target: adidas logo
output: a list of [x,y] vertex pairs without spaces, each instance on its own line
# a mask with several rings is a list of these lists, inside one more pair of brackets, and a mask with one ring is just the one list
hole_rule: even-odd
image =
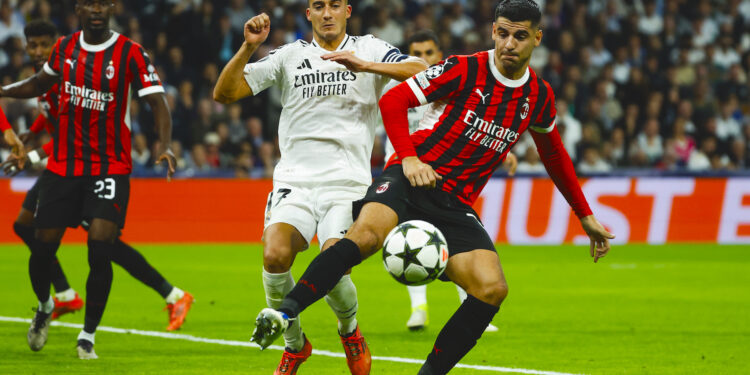
[[298,70],[305,69],[312,69],[311,65],[308,59],[304,59],[304,60],[297,68]]

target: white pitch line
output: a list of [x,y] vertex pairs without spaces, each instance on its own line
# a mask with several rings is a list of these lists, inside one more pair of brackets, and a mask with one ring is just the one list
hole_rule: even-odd
[[[187,341],[232,346],[260,348],[257,344],[246,341],[227,340],[198,337],[192,335],[130,329],[102,326],[98,326],[97,331],[107,332],[123,334],[129,334]],[[455,368],[464,368],[496,372],[541,375],[577,375],[575,374],[558,372],[516,368],[489,366],[457,364]],[[381,361],[414,364],[423,364],[423,360],[408,358],[380,356],[372,356],[372,359]],[[313,354],[331,357],[345,357],[344,353],[313,349]],[[18,323],[23,323],[30,324],[32,319],[27,319],[15,317],[0,316],[0,321]],[[53,321],[50,325],[68,328],[82,329],[84,325],[57,321]],[[283,347],[276,345],[271,345],[267,349],[283,351]]]

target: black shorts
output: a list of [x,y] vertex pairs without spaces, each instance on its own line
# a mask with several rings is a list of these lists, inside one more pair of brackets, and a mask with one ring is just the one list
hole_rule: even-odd
[[29,189],[26,195],[22,204],[22,208],[33,213],[36,211],[39,194],[39,179],[34,184],[31,189]]
[[129,175],[63,177],[49,171],[45,170],[37,182],[39,189],[39,195],[34,224],[38,228],[51,228],[76,227],[84,220],[90,220],[97,218],[115,222],[120,228],[124,227],[130,191]]
[[394,210],[397,214],[399,223],[411,220],[421,220],[431,223],[441,231],[446,239],[450,256],[465,252],[480,249],[495,251],[494,244],[472,207],[462,202],[453,194],[439,189],[426,189],[412,186],[404,175],[401,165],[393,165],[384,171],[382,175],[375,179],[369,188],[364,198],[353,203],[353,216],[355,221],[366,202],[375,202],[383,204]]

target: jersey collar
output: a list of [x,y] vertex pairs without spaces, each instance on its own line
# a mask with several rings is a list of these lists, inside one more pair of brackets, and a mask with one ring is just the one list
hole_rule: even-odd
[[84,32],[82,30],[79,37],[80,43],[83,49],[90,52],[100,52],[107,49],[115,43],[118,38],[120,34],[112,30],[112,36],[106,41],[100,44],[93,45],[86,43],[83,36]]
[[489,63],[491,71],[496,80],[502,84],[507,87],[516,88],[521,86],[525,84],[529,78],[530,74],[529,68],[527,67],[526,71],[522,77],[516,80],[513,80],[502,75],[497,68],[495,64],[494,54],[495,50],[488,50],[489,56]]
[[[350,41],[351,37],[347,34],[345,34],[345,37],[340,44],[335,50],[335,51],[339,51],[343,49],[344,46]],[[316,41],[314,37],[313,38],[311,44],[316,47],[321,48],[322,48]]]

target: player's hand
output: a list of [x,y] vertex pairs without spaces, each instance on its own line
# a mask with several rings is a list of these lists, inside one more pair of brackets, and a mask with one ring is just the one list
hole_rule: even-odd
[[26,144],[31,139],[32,133],[28,131],[25,132],[20,134],[19,133],[18,137],[23,144]]
[[3,137],[5,141],[11,148],[11,153],[21,160],[19,165],[22,170],[25,163],[25,149],[23,143],[12,129],[8,129],[3,132]]
[[176,158],[174,154],[171,149],[168,149],[162,153],[154,164],[159,165],[166,159],[168,169],[167,174],[167,181],[170,182],[175,172]]
[[420,187],[433,188],[436,186],[437,180],[442,180],[442,176],[435,172],[431,166],[422,162],[416,157],[405,157],[402,161],[403,172],[413,187]]
[[510,176],[514,176],[518,165],[518,161],[516,156],[512,153],[508,152],[506,158],[503,162],[502,167],[507,170],[508,175]]
[[258,46],[266,40],[270,32],[270,26],[271,22],[269,17],[266,13],[262,13],[247,21],[244,26],[244,37],[246,43],[254,46]]
[[27,157],[20,158],[12,153],[6,161],[1,164],[4,174],[8,176],[15,176],[23,170],[23,165],[29,164],[22,160]]
[[581,224],[584,230],[590,239],[591,242],[590,247],[590,256],[594,258],[595,263],[609,252],[610,248],[609,240],[614,239],[615,235],[607,231],[596,219],[592,214],[581,219]]
[[329,53],[321,56],[321,59],[335,62],[345,66],[349,70],[353,72],[364,72],[368,71],[371,62],[363,60],[359,58],[354,55],[353,51],[339,51],[337,52]]

